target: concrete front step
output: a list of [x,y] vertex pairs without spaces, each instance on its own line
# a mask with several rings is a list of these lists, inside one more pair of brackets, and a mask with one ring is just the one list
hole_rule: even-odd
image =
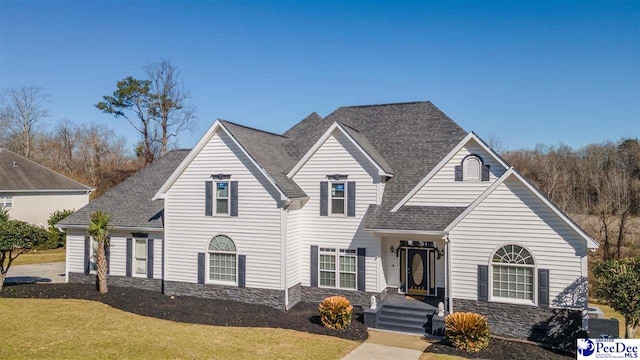
[[395,322],[390,322],[379,320],[376,327],[377,328],[402,332],[409,333],[422,334],[420,335],[426,334],[427,330],[424,326],[404,324],[400,324]]

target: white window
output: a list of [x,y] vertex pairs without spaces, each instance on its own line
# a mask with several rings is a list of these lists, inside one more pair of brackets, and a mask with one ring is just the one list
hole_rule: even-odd
[[344,215],[345,213],[346,183],[345,182],[332,182],[331,185],[330,204],[331,214],[339,214]]
[[134,255],[134,264],[133,268],[134,268],[135,275],[147,275],[147,239],[141,238],[143,239],[139,239],[135,238]]
[[463,169],[463,180],[479,181],[481,178],[481,163],[479,159],[474,156],[469,156],[464,160]]
[[89,261],[90,265],[90,273],[96,273],[97,271],[97,259],[98,243],[94,238],[90,238],[90,257]]
[[229,197],[229,181],[218,181],[214,184],[216,184],[215,199],[215,214],[220,215],[229,215],[229,208],[230,204]]
[[340,249],[338,254],[335,248],[319,248],[319,286],[324,287],[356,290],[356,275],[357,263],[356,250],[352,249]]
[[213,238],[209,244],[208,250],[209,262],[208,280],[212,282],[228,284],[236,284],[237,280],[237,256],[236,247],[233,241],[228,237],[224,235],[218,235]]
[[533,258],[529,251],[518,245],[506,245],[497,250],[492,257],[492,295],[494,299],[512,299],[534,303],[534,277],[535,263]]
[[0,197],[0,208],[5,208],[9,209],[13,207],[12,197],[10,196],[3,196],[5,197]]

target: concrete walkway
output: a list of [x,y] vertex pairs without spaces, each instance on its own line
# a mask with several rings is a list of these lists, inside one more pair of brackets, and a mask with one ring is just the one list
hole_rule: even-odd
[[426,340],[418,335],[413,335],[369,329],[369,338],[353,351],[343,358],[347,360],[373,359],[378,360],[415,359],[419,359],[426,348],[431,345],[431,340]]
[[11,266],[5,280],[6,284],[40,283],[65,283],[65,262],[55,262],[53,263],[48,263],[24,265]]

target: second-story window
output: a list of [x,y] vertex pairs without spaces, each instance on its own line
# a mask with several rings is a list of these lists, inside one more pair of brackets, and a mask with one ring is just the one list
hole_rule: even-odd
[[215,184],[215,215],[229,215],[229,203],[230,205],[229,196],[229,181],[217,181]]
[[345,215],[345,210],[346,186],[345,182],[332,182],[331,187],[330,202],[331,214],[338,214]]

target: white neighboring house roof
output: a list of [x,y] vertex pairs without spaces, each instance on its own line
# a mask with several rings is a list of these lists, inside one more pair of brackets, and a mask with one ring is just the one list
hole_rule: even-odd
[[332,124],[314,144],[287,174],[288,178],[293,178],[295,175],[306,163],[324,143],[336,129],[343,133],[366,158],[375,166],[378,171],[379,175],[384,176],[391,177],[394,175],[384,170],[383,164],[373,159],[372,154],[370,154],[358,143],[344,126],[336,121]]
[[600,245],[565,214],[522,176],[513,167],[509,167],[507,171],[489,187],[473,202],[452,222],[443,230],[448,233],[492,193],[497,188],[509,177],[513,176],[523,184],[534,194],[548,207],[585,240],[589,249],[595,249]]
[[501,165],[507,170],[510,166],[508,163],[479,137],[473,132],[471,132],[460,141],[428,174],[404,197],[392,208],[391,212],[396,212],[404,205],[436,174],[470,141],[474,140],[486,151]]
[[223,124],[220,118],[216,120],[191,151],[180,164],[167,180],[156,193],[151,200],[164,199],[166,193],[188,166],[202,150],[219,129],[220,130],[224,131],[243,152],[243,153],[259,170],[279,192],[282,200],[288,200],[288,198],[283,192],[273,179],[264,169],[246,150]]

